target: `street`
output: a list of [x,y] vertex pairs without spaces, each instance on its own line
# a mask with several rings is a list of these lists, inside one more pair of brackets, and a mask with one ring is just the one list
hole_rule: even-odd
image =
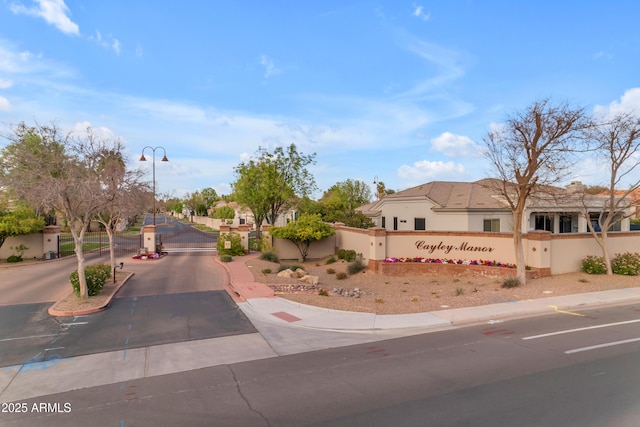
[[185,372],[139,379],[24,400],[27,407],[44,402],[70,404],[71,412],[49,414],[35,413],[3,415],[3,425],[40,425],[61,426],[100,425],[249,425],[282,426],[317,425],[352,426],[356,425],[465,426],[636,426],[639,415],[640,385],[637,367],[640,360],[640,306],[629,305],[571,313],[561,312],[547,316],[500,322],[376,342],[239,363],[233,363]]
[[[226,277],[210,256],[203,254],[180,255],[173,254],[159,260],[147,261],[124,259],[126,270],[136,273],[120,291],[107,310],[86,316],[53,318],[46,313],[56,298],[71,292],[68,276],[75,266],[74,260],[62,260],[0,271],[8,279],[1,285],[12,304],[0,305],[0,366],[8,366],[30,362],[44,362],[73,356],[239,334],[256,333],[255,329],[224,290]],[[52,274],[44,272],[53,270]]]

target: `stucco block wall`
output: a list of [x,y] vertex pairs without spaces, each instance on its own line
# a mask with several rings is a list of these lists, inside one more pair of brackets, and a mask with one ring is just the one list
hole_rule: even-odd
[[34,234],[19,236],[12,236],[6,239],[0,250],[0,259],[6,259],[12,255],[17,255],[15,248],[22,244],[28,248],[23,254],[23,259],[38,258],[43,258],[44,254],[43,243],[43,235],[38,233],[39,234]]
[[493,233],[451,232],[391,232],[387,233],[387,250],[386,257],[404,257],[445,258],[467,260],[494,260],[506,263],[515,263],[515,258],[513,248],[513,240],[511,234]]
[[336,245],[335,250],[340,249],[353,250],[357,253],[361,253],[366,261],[369,257],[371,242],[368,230],[340,226],[336,226]]
[[[550,266],[552,275],[568,273],[582,270],[582,265],[581,260],[590,255],[601,256],[602,252],[600,247],[590,233],[580,233],[582,234],[560,235],[551,235],[551,255]],[[632,252],[640,252],[640,233],[634,232],[625,232],[623,233],[612,233],[608,234],[607,244],[611,258],[617,253]]]
[[[309,248],[307,259],[320,259],[331,255],[335,253],[336,243],[335,244],[336,238],[335,235],[324,239],[322,241],[312,242]],[[301,260],[301,256],[297,246],[291,241],[284,239],[272,238],[272,245],[281,260]]]

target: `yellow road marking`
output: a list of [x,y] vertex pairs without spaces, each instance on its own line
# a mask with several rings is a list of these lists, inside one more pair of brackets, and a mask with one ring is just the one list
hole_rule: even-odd
[[562,310],[559,310],[557,306],[551,305],[550,305],[554,310],[555,312],[565,314],[577,316],[582,317],[586,316],[585,315],[578,313],[571,312]]

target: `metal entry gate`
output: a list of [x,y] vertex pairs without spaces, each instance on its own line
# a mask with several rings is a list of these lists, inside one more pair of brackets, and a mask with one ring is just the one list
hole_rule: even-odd
[[158,234],[158,242],[164,252],[184,252],[188,253],[203,252],[215,252],[219,233],[215,232],[206,232],[191,227],[169,234]]
[[[143,239],[142,234],[120,233],[114,233],[114,240],[115,256],[132,256],[137,254],[140,247],[142,247]],[[102,231],[100,232],[87,232],[84,237],[84,252],[98,252],[100,255],[109,254],[109,240],[106,232]],[[73,238],[70,233],[64,233],[58,236],[58,257],[73,256],[75,253],[74,248],[75,246]]]

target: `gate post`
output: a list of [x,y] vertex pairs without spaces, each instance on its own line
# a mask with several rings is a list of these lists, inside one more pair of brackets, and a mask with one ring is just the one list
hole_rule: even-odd
[[238,228],[238,232],[241,238],[241,242],[245,252],[247,255],[249,252],[249,226],[245,224],[243,225],[239,225]]
[[154,253],[156,250],[155,244],[156,242],[156,225],[145,225],[143,228],[143,246],[146,250],[147,253]]
[[46,226],[43,230],[43,249],[44,259],[52,259],[57,256],[59,256],[58,251],[58,245],[60,233],[60,226]]

